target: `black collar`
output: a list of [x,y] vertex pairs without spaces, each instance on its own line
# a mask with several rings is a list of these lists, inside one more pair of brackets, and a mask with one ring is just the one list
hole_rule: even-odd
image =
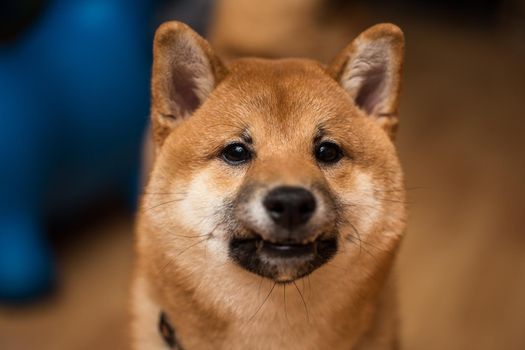
[[175,335],[175,331],[168,318],[166,314],[162,310],[159,317],[158,327],[161,336],[165,342],[171,349],[176,350],[183,350],[177,340]]

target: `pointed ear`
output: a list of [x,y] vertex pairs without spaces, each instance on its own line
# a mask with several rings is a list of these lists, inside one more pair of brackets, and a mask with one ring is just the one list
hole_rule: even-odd
[[212,91],[227,74],[227,69],[211,48],[208,42],[183,23],[172,21],[163,24],[157,29],[154,40],[154,54],[152,74],[152,106],[151,111],[152,123],[155,140],[159,146],[177,123],[191,115],[205,100]]
[[393,138],[397,127],[398,121],[397,111],[400,88],[404,46],[404,37],[402,31],[396,26],[392,24],[380,24],[372,27],[361,34],[339,54],[336,57],[328,69],[328,73],[345,89],[358,107],[369,116],[375,118],[383,127],[388,134]]

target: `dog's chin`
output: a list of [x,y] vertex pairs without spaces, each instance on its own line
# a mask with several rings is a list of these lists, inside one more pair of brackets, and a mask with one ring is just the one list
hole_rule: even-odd
[[329,235],[322,235],[314,241],[306,243],[280,243],[272,242],[262,239],[260,235],[254,233],[248,238],[231,238],[229,245],[229,254],[232,260],[248,271],[273,280],[280,283],[289,283],[295,280],[306,276],[329,261],[337,253],[337,239],[335,234]]

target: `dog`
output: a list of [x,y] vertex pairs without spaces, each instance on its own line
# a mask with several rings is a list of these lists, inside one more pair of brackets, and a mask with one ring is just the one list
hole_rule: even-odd
[[307,59],[275,59],[241,58],[225,64],[207,42],[186,25],[178,22],[169,22],[160,26],[155,35],[152,77],[151,134],[154,155],[151,172],[142,198],[137,221],[136,249],[137,255],[132,294],[132,322],[133,347],[137,350],[174,349],[397,349],[399,345],[395,278],[393,264],[405,229],[406,215],[403,173],[393,141],[398,123],[398,108],[404,47],[404,33],[393,24],[379,24],[365,31],[339,53],[329,66]]

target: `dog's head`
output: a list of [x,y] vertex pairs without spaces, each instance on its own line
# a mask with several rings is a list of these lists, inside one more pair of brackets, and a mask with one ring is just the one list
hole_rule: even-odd
[[397,109],[403,49],[403,34],[396,26],[388,24],[377,25],[363,33],[338,55],[329,67],[304,59],[267,60],[259,59],[242,59],[225,66],[205,41],[182,23],[171,22],[160,26],[155,38],[152,90],[152,125],[156,149],[156,159],[143,202],[143,213],[158,238],[157,243],[166,259],[185,261],[195,269],[201,264],[215,264],[222,261],[279,282],[290,282],[309,274],[339,254],[349,255],[361,250],[370,250],[400,236],[404,217],[404,195],[401,170],[392,141],[397,124]]

